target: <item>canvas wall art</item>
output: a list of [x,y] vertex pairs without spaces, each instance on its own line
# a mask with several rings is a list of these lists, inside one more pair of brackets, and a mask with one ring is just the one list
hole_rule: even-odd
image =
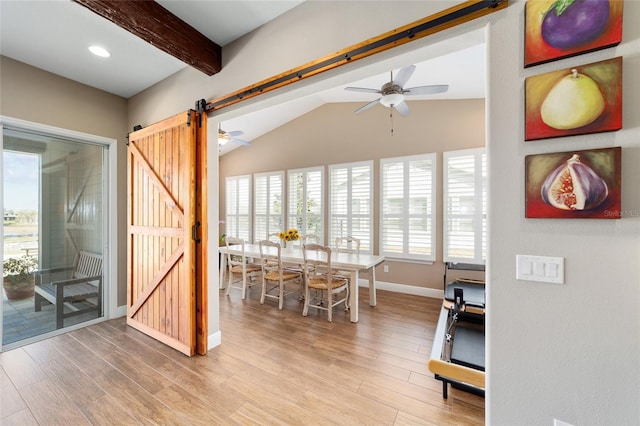
[[540,139],[619,130],[622,126],[622,56],[612,59],[529,77],[525,79],[525,141]]
[[525,45],[524,66],[527,67],[613,46],[619,44],[622,38],[623,0],[528,0],[525,6]]
[[616,219],[621,217],[621,147],[531,155],[525,156],[525,217],[530,218],[585,218]]

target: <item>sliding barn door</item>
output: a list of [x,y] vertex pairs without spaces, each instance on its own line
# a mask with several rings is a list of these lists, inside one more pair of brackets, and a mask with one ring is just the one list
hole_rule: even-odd
[[128,291],[127,324],[190,356],[194,354],[196,342],[196,245],[195,238],[198,230],[196,226],[196,140],[197,132],[196,113],[191,110],[130,134],[128,153]]

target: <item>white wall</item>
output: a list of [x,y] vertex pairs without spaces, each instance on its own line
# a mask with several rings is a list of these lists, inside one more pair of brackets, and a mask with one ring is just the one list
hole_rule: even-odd
[[[575,425],[640,425],[640,195],[638,191],[640,152],[640,1],[625,1],[623,41],[618,47],[530,68],[523,69],[524,1],[511,3],[502,18],[492,23],[488,37],[488,150],[490,166],[490,235],[488,315],[488,370],[487,421],[493,425],[514,425],[519,424],[552,425],[553,417]],[[610,58],[623,55],[623,129],[617,132],[524,142],[524,79],[529,76]],[[622,146],[622,209],[630,215],[620,220],[552,219],[524,219],[524,157],[529,154]],[[515,280],[515,254],[549,255],[565,258],[565,285],[542,284]]]

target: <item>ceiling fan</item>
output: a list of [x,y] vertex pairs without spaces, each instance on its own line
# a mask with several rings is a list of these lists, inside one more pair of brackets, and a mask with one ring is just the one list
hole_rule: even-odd
[[237,136],[241,136],[245,133],[239,130],[227,132],[221,129],[221,127],[219,124],[218,135],[218,140],[219,146],[225,145],[226,143],[231,142],[237,143],[237,144],[246,146],[250,145],[250,142],[239,139],[237,139]]
[[360,113],[370,108],[379,103],[387,107],[394,108],[403,116],[409,115],[409,108],[405,100],[405,96],[418,95],[428,95],[446,92],[448,89],[448,85],[435,85],[421,86],[405,89],[404,86],[413,74],[416,68],[413,64],[400,69],[394,81],[393,76],[393,72],[391,71],[391,77],[389,82],[385,84],[379,89],[355,87],[346,87],[345,90],[359,92],[381,94],[379,98],[366,104],[355,111],[355,113]]

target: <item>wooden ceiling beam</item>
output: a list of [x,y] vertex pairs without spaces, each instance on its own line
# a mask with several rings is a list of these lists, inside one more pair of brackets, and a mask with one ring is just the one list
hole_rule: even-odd
[[76,2],[167,53],[187,64],[210,76],[217,73],[221,70],[221,47],[154,1],[150,0],[124,1],[120,0],[73,0]]

